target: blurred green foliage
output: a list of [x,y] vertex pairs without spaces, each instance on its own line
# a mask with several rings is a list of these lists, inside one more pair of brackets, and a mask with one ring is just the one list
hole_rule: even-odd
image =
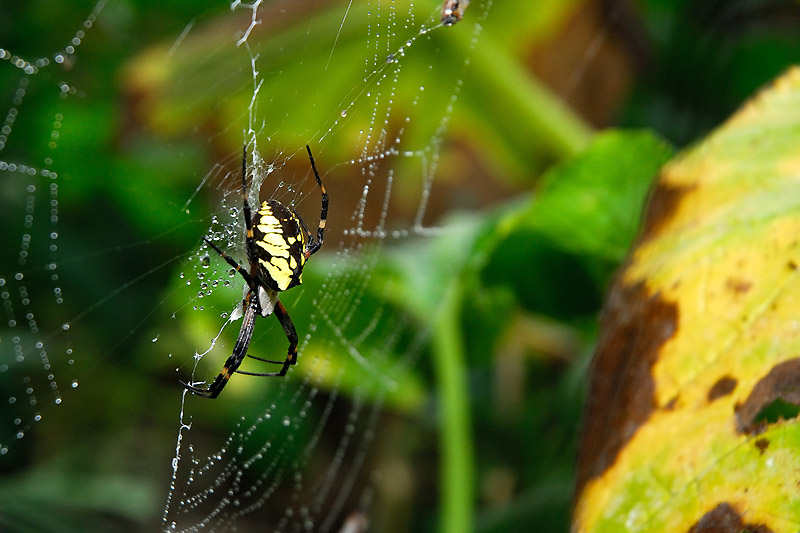
[[[390,376],[395,385],[386,398],[385,419],[395,419],[408,439],[391,451],[413,467],[421,456],[456,457],[440,482],[465,473],[447,513],[460,514],[479,531],[563,531],[568,527],[572,471],[586,368],[605,289],[636,234],[649,184],[675,145],[686,144],[725,118],[744,98],[798,57],[796,2],[640,2],[631,19],[617,2],[599,2],[611,33],[646,36],[628,47],[641,61],[614,123],[629,128],[593,135],[589,126],[530,72],[528,55],[566,29],[574,16],[594,9],[595,3],[547,1],[523,7],[518,2],[495,0],[473,52],[466,33],[438,31],[404,58],[414,84],[424,80],[432,108],[404,111],[410,104],[398,96],[397,115],[422,117],[406,142],[423,145],[453,90],[451,69],[428,69],[430,53],[472,58],[440,155],[433,196],[450,200],[449,191],[480,191],[481,179],[503,194],[489,202],[446,203],[434,213],[443,235],[387,241],[341,269],[363,294],[351,331],[359,331],[379,308],[411,325],[389,355],[378,341],[369,347],[373,373],[345,357],[331,361],[320,387],[325,391],[336,381],[343,396],[366,394],[359,386],[394,367],[395,359],[415,342],[413,331],[431,332],[418,363]],[[0,524],[5,531],[151,530],[160,520],[177,426],[177,379],[191,372],[191,347],[207,344],[224,322],[217,313],[173,312],[187,306],[183,261],[194,256],[228,183],[209,169],[218,162],[235,173],[245,109],[253,92],[247,54],[232,46],[225,2],[138,2],[110,1],[84,40],[71,69],[33,78],[1,160],[41,166],[48,157],[59,174],[60,272],[66,296],[63,304],[38,309],[41,324],[73,323],[68,343],[75,347],[80,387],[0,462]],[[265,133],[280,150],[299,146],[340,112],[341,95],[361,86],[362,64],[346,60],[332,67],[312,107],[305,98],[306,72],[326,62],[341,15],[341,5],[308,12],[258,45],[277,75],[261,88],[262,113],[284,108],[291,120]],[[92,7],[80,1],[50,1],[2,6],[0,46],[28,59],[63,48]],[[221,400],[203,405],[203,426],[211,442],[224,439],[241,416],[256,417],[278,383],[238,379]],[[5,247],[14,249],[23,230],[24,191],[9,172],[0,172],[0,215]],[[163,82],[160,61],[189,22],[200,38],[178,51],[165,74],[171,77],[141,116],[138,106],[147,73]],[[448,496],[424,491],[410,497],[409,531],[434,530]],[[322,252],[306,268],[305,290],[314,295],[332,269],[333,255]],[[352,157],[353,135],[338,131],[317,161],[342,162]],[[0,63],[0,103],[10,103],[22,76],[5,60]],[[336,46],[359,57],[365,53],[363,28],[353,22]],[[315,310],[311,297],[287,297],[295,324],[307,324]],[[355,194],[338,174],[332,181],[332,210],[339,210]],[[202,304],[228,311],[236,297],[230,289],[209,295]],[[281,331],[259,326],[254,346],[283,345]],[[410,208],[394,214],[399,221],[411,220],[419,200],[399,185],[397,194]],[[195,79],[183,72],[223,82],[189,99]],[[204,359],[199,376],[216,373],[223,353]],[[55,115],[63,116],[57,149],[48,147]],[[56,84],[63,78],[81,94],[59,99]],[[321,334],[307,348],[307,359],[328,349]],[[419,467],[419,487],[434,485],[438,474]],[[34,302],[49,302],[49,285],[32,288]],[[442,344],[458,355],[448,367],[438,359]],[[356,274],[367,261],[375,267],[366,286]],[[421,178],[410,157],[397,174]],[[462,426],[440,417],[450,405],[463,420]],[[0,272],[14,272],[14,256],[0,257]],[[7,357],[9,331],[0,330],[0,357]],[[3,393],[19,385],[8,374],[0,382]],[[45,223],[33,226],[34,239],[51,231]],[[290,381],[296,382],[310,371],[299,364]],[[364,5],[356,3],[352,21],[366,16]],[[10,421],[0,418],[3,436],[14,430]],[[421,18],[437,9],[417,2]],[[195,190],[207,174],[212,176],[195,197]],[[313,416],[299,433],[307,436]],[[475,0],[468,16],[480,13]],[[235,337],[236,323],[223,334]]]

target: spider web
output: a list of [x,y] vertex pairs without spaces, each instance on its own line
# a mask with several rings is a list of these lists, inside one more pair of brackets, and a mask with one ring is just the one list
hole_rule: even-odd
[[[267,28],[261,28],[267,6],[257,1],[251,5],[233,4],[232,8],[251,12],[250,23],[235,44],[246,52],[252,78],[245,128],[238,119],[228,128],[245,130],[243,141],[251,147],[254,178],[249,193],[252,206],[265,197],[275,198],[301,211],[312,233],[318,216],[317,192],[309,188],[309,174],[301,145],[310,143],[332,201],[324,252],[308,261],[305,286],[282,296],[291,316],[305,301],[309,316],[299,321],[299,362],[290,379],[244,384],[239,377],[230,387],[267,390],[262,408],[240,417],[222,446],[202,452],[192,438],[202,428],[205,403],[184,397],[170,492],[164,514],[164,527],[170,530],[226,529],[266,518],[275,531],[309,530],[334,531],[368,514],[381,476],[369,460],[384,406],[401,387],[400,382],[414,382],[408,371],[416,366],[429,341],[429,326],[391,302],[387,287],[372,286],[383,240],[428,235],[446,230],[426,224],[426,210],[443,137],[459,91],[467,54],[453,68],[442,50],[431,52],[431,34],[446,29],[439,23],[438,12],[402,2],[345,4],[330,10],[340,20],[331,42],[316,42],[317,25],[337,18],[330,16],[311,17],[304,31],[301,79],[312,80],[288,95],[289,105],[279,105],[268,87],[276,70],[284,78],[293,76],[274,54]],[[236,278],[215,307],[227,321],[219,336],[197,354],[199,369],[209,353],[229,353],[232,336],[238,328],[239,313],[229,308],[238,305],[241,282]],[[244,258],[239,200],[234,190],[226,198],[222,211],[232,217],[211,226],[210,235],[225,242],[233,256]],[[426,91],[425,82],[406,74],[406,57],[414,55],[417,48],[426,48],[427,62],[454,70],[448,87]],[[233,272],[204,249],[199,256],[199,293],[204,302],[218,291],[209,289],[209,268],[211,285],[224,286]],[[411,220],[392,223],[387,218],[395,202],[396,181],[411,190],[418,207]],[[259,319],[253,345],[282,351],[285,341],[276,325]],[[360,83],[335,89],[337,74],[352,69],[360,63]],[[475,21],[458,29],[471,33],[472,46],[480,32],[479,23],[491,5],[475,8]],[[350,139],[349,159],[331,161],[329,155],[343,139]],[[418,107],[438,109],[435,119],[421,124],[413,110]],[[194,377],[211,381],[218,370],[219,356],[210,371],[194,369]],[[361,58],[354,58],[351,26],[367,32],[356,47]],[[331,455],[327,465],[312,465],[319,455]],[[268,344],[258,338],[275,332]],[[332,111],[326,103],[333,97],[337,104]],[[299,131],[292,131],[288,124],[301,124]],[[347,179],[346,193],[339,183]]]
[[[0,268],[0,293],[4,324],[0,341],[0,454],[14,462],[35,446],[43,455],[88,440],[89,454],[117,445],[121,432],[97,427],[92,415],[66,430],[58,423],[108,409],[111,418],[138,431],[127,438],[138,468],[158,471],[159,487],[146,484],[132,467],[122,467],[106,485],[108,510],[127,516],[158,507],[162,530],[362,531],[369,515],[374,530],[388,530],[390,524],[373,521],[374,508],[390,505],[385,494],[408,489],[408,473],[380,452],[396,435],[396,417],[434,409],[425,393],[433,323],[442,294],[437,287],[397,279],[414,275],[422,244],[437,237],[468,245],[470,222],[452,226],[442,214],[471,202],[440,175],[440,162],[466,79],[493,8],[491,0],[472,0],[463,20],[451,28],[440,23],[440,2],[399,1],[233,2],[188,17],[183,27],[166,29],[162,44],[143,49],[118,77],[127,95],[127,119],[157,133],[157,141],[125,124],[112,127],[92,114],[91,60],[99,48],[80,53],[93,36],[125,35],[126,5],[103,2],[58,24],[62,46],[37,52],[1,47],[0,169],[5,235],[10,236]],[[217,400],[210,401],[182,392],[177,380],[211,383],[231,351],[241,325],[242,279],[199,238],[206,235],[238,262],[245,259],[239,171],[243,144],[248,147],[249,199],[253,207],[272,197],[298,211],[313,234],[319,220],[320,196],[303,147],[309,143],[331,200],[325,243],[304,269],[304,284],[280,296],[297,328],[299,360],[284,380],[235,375]],[[289,344],[276,319],[257,318],[250,354],[280,360]],[[45,113],[51,125],[29,147],[15,141],[21,117]],[[169,424],[169,440],[143,446],[153,421],[136,418],[130,405],[147,404],[158,424]],[[96,143],[105,134],[134,154],[124,165],[111,168]],[[84,469],[102,470],[103,458],[67,459],[70,481]],[[441,268],[445,275],[458,273],[461,258],[454,243]],[[131,228],[123,220],[143,209],[166,213]],[[99,160],[78,176],[73,161],[89,154]],[[137,365],[151,369],[162,381],[132,375]],[[253,373],[276,370],[248,360],[242,368]],[[95,227],[90,236],[73,232],[79,225]],[[152,286],[159,291],[155,301],[141,296]],[[401,281],[420,290],[400,293]],[[96,127],[107,131],[94,137],[86,132]],[[140,83],[143,78],[159,88],[156,92]]]
[[[0,339],[3,357],[0,361],[0,381],[3,385],[4,416],[0,422],[0,455],[7,455],[13,442],[22,440],[33,425],[41,421],[46,408],[61,405],[65,390],[79,386],[70,333],[69,313],[62,308],[66,297],[61,278],[62,251],[60,233],[63,226],[60,205],[63,161],[59,159],[60,136],[64,125],[63,102],[78,96],[79,91],[70,81],[70,71],[83,40],[91,30],[105,3],[100,1],[70,35],[64,34],[61,47],[42,55],[25,55],[0,47],[0,61],[7,70],[4,78],[8,105],[3,111],[3,125],[0,129],[0,171],[5,175],[2,199],[4,205],[2,224],[6,236],[19,235],[17,242],[7,241],[0,276],[0,297],[2,301],[4,330]],[[25,120],[37,104],[46,110],[51,129],[36,138],[36,145],[22,146],[14,141],[20,119]]]

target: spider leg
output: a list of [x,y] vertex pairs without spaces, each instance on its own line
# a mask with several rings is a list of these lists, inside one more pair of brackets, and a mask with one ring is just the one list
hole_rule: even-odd
[[[278,372],[272,373],[257,373],[245,371],[237,370],[236,373],[246,375],[260,377],[281,377],[285,376],[285,371],[282,373]],[[282,362],[279,364],[283,364]]]
[[[248,354],[247,353],[246,357],[263,362],[274,364],[283,364],[284,362],[285,361],[280,361],[270,360],[258,357]],[[239,371],[239,373],[245,373],[240,371]]]
[[215,399],[222,387],[219,387],[215,395],[211,390],[211,386],[207,389],[200,388],[189,384],[181,380],[179,380],[182,386],[192,393],[199,396],[211,399]]
[[282,368],[277,372],[265,373],[255,373],[236,370],[237,373],[254,376],[269,377],[280,377],[285,376],[290,365],[295,365],[297,361],[297,351],[298,337],[293,323],[282,303],[278,299],[275,306],[275,315],[281,324],[288,339],[290,344],[286,358],[283,362],[274,361],[270,361],[247,355],[249,357],[271,363],[282,364]]
[[241,267],[234,259],[229,256],[218,247],[211,241],[205,237],[202,239],[227,262],[231,266],[243,277],[245,281],[251,289],[254,285],[253,279],[248,272]]
[[245,357],[254,331],[255,320],[258,315],[258,300],[252,297],[252,293],[249,293],[246,299],[249,303],[245,312],[241,329],[233,350],[232,354],[226,361],[222,369],[212,384],[206,388],[201,388],[182,382],[181,382],[186,389],[195,394],[206,398],[213,399],[217,397],[225,386],[233,373],[235,373]]
[[305,145],[307,150],[312,168],[317,182],[320,188],[322,195],[322,203],[321,212],[316,239],[313,243],[310,242],[305,252],[305,257],[307,258],[317,252],[323,243],[324,231],[326,224],[329,198],[323,185],[317,169],[315,163],[314,159],[309,146]]
[[276,302],[274,313],[284,330],[290,345],[288,349],[286,361],[284,363],[284,373],[289,364],[295,365],[297,361],[297,353],[298,337],[293,323],[285,307],[279,299]]

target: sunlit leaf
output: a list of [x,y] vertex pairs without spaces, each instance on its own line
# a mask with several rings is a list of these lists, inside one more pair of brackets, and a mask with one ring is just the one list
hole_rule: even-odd
[[590,379],[590,394],[581,445],[574,531],[712,531],[797,531],[800,520],[800,424],[795,416],[800,399],[800,286],[798,277],[800,218],[800,69],[793,69],[756,97],[694,149],[687,151],[664,166],[649,206],[642,235],[606,301],[599,342]]

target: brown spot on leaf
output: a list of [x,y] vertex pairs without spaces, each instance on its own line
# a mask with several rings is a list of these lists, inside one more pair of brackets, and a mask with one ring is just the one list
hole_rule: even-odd
[[668,402],[668,403],[663,406],[663,409],[666,410],[670,411],[674,409],[677,404],[679,397],[679,395],[674,395]]
[[793,271],[797,270],[798,266],[796,262],[792,260],[790,260],[787,265],[789,269]]
[[794,358],[775,365],[768,374],[759,380],[744,403],[735,405],[736,426],[738,432],[750,434],[759,433],[765,429],[767,423],[759,419],[759,415],[766,408],[778,401],[784,402],[788,404],[800,405],[800,358]]
[[670,220],[673,216],[684,195],[696,186],[685,187],[672,185],[666,182],[662,175],[651,192],[642,226],[642,233],[638,242],[642,242],[658,234],[664,224]]
[[620,451],[657,407],[652,369],[659,356],[662,345],[673,336],[677,328],[678,312],[676,304],[664,300],[659,293],[651,295],[643,283],[627,287],[618,280],[608,297],[601,320],[601,333],[589,374],[589,389],[582,428],[577,469],[576,496],[588,480],[601,475],[615,460]]
[[738,383],[736,379],[730,376],[724,376],[715,382],[714,384],[708,392],[707,397],[709,404],[715,400],[728,395],[734,391]]
[[761,454],[762,455],[763,455],[768,447],[770,442],[768,439],[764,438],[760,438],[755,441],[755,445],[759,450]]
[[771,533],[772,529],[762,524],[758,524],[744,523],[741,515],[730,503],[724,502],[719,504],[713,509],[704,514],[688,531],[692,533]]
[[728,278],[726,282],[726,288],[738,294],[742,294],[747,292],[752,287],[752,283],[741,279]]

